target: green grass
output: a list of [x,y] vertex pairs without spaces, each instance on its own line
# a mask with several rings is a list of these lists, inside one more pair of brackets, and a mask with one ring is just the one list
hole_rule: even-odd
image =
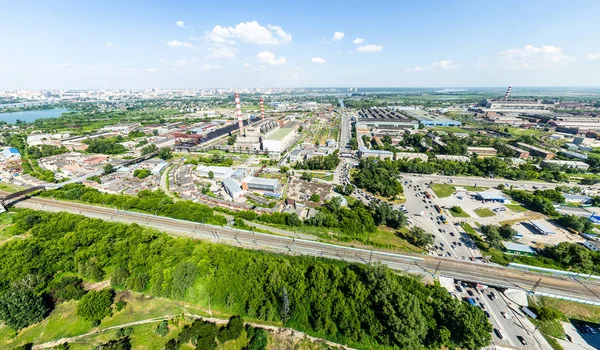
[[455,191],[455,187],[451,185],[447,184],[433,184],[432,183],[431,188],[438,198],[443,198],[451,196],[454,192]]
[[[385,228],[380,228],[375,232],[370,235],[370,243],[375,246],[390,249],[407,252],[419,253],[423,253],[423,250],[409,243],[404,239],[395,234],[392,230]],[[408,230],[404,228],[400,230]]]
[[474,212],[480,217],[491,217],[496,215],[492,210],[485,208],[478,208],[480,209],[475,209]]
[[484,191],[488,189],[488,187],[484,187],[478,186],[479,187],[469,186],[461,186],[464,188],[468,191]]
[[451,208],[448,210],[453,217],[458,217],[467,218],[471,216],[463,210],[462,210],[459,212],[453,210],[453,208]]
[[466,233],[470,235],[472,234],[476,234],[476,233],[475,229],[472,228],[470,224],[465,222],[466,223],[461,224],[462,228],[464,229]]
[[556,338],[565,339],[565,333],[560,320],[545,321],[535,320],[530,318],[531,322],[539,328],[539,330],[554,350],[561,350],[563,349],[556,339]]
[[544,297],[539,298],[539,303],[543,306],[558,309],[565,317],[565,321],[572,319],[595,323],[600,323],[600,306],[587,305],[569,301]]
[[517,213],[526,212],[529,210],[525,208],[522,205],[518,204],[505,204],[504,206],[511,210],[512,211]]
[[25,189],[25,187],[18,186],[16,185],[3,182],[0,182],[0,190],[13,193],[11,192],[17,192]]

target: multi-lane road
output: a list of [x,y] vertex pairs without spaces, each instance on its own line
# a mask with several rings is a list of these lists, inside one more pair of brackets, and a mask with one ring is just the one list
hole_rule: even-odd
[[367,263],[380,262],[394,269],[419,274],[444,276],[460,280],[507,288],[519,288],[529,291],[534,290],[561,295],[596,302],[600,300],[600,283],[570,279],[514,270],[498,266],[493,266],[461,260],[436,257],[425,255],[409,255],[330,244],[315,241],[251,232],[228,227],[219,227],[134,212],[126,212],[104,207],[93,206],[77,203],[57,201],[35,197],[15,203],[16,207],[54,212],[63,211],[111,221],[136,224],[149,227],[172,234],[223,243],[250,249],[262,249],[282,253],[297,255],[309,255],[343,260],[350,262]]

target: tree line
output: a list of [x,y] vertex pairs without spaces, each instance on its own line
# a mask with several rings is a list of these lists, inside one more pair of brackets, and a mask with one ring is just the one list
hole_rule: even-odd
[[[48,213],[22,209],[15,214],[13,233],[27,236],[9,241],[0,246],[0,294],[5,296],[29,278],[36,281],[32,293],[39,295],[46,293],[50,285],[63,274],[76,275],[88,281],[110,280],[113,288],[133,290],[137,292],[199,304],[210,295],[212,308],[222,312],[270,322],[282,322],[285,326],[353,346],[375,348],[452,348],[479,349],[491,341],[491,325],[481,310],[451,296],[439,284],[425,285],[415,278],[397,274],[382,265],[361,265],[310,257],[293,257],[173,237],[140,226],[108,222],[67,213]],[[39,315],[25,323],[39,321]]]

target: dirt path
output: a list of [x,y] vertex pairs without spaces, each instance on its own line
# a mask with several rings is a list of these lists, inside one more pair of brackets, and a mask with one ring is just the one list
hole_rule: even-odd
[[[158,322],[165,320],[169,320],[181,316],[181,314],[172,314],[128,323],[97,330],[76,336],[60,339],[33,346],[32,349],[45,349],[54,347],[66,343],[74,342],[90,336],[126,327]],[[246,322],[245,324],[264,329],[269,332],[282,336],[292,338],[296,340],[308,340],[312,342],[325,344],[335,349],[352,350],[352,348],[323,339],[314,337],[302,332],[287,328],[265,325],[256,323]],[[229,319],[223,319],[211,317],[204,317],[199,315],[184,313],[185,317],[196,319],[201,319],[221,325],[227,324]]]

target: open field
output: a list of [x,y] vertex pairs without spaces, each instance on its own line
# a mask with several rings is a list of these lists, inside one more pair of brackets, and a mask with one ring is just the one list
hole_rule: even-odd
[[521,205],[519,204],[504,204],[505,207],[516,213],[518,213],[527,212],[528,210]]
[[435,184],[435,183],[431,185],[431,190],[435,193],[438,198],[443,198],[451,196],[454,192],[455,191],[455,187],[451,185],[447,184]]
[[478,216],[483,217],[491,217],[497,215],[493,211],[487,208],[478,208],[480,209],[475,209],[474,211]]
[[469,218],[470,216],[469,214],[464,211],[454,211],[452,207],[451,209],[448,210],[453,217],[465,218]]

